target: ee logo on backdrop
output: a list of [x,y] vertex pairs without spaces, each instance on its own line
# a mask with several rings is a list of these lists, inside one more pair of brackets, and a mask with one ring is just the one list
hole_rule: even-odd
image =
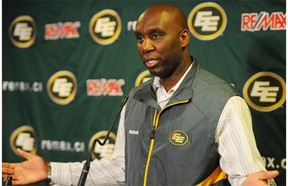
[[13,151],[17,154],[18,154],[16,149],[19,148],[23,150],[24,151],[29,152],[35,154],[36,152],[36,135],[34,130],[31,126],[25,125],[23,126],[22,126],[13,131],[13,132],[10,137],[10,144]]
[[90,22],[89,27],[89,31],[92,38],[98,43],[103,45],[107,45],[112,43],[115,42],[118,38],[120,34],[122,25],[121,26],[121,21],[120,17],[116,11],[110,9],[106,9],[99,12],[93,16]]
[[190,13],[188,17],[188,24],[190,31],[194,36],[200,40],[212,40],[223,34],[224,30],[226,29],[227,21],[227,17],[225,12],[222,8],[222,7],[215,3],[211,2],[205,2],[207,3],[202,3],[196,6]]
[[256,110],[260,111],[265,112],[273,111],[282,106],[285,101],[286,97],[286,88],[285,81],[278,75],[274,73],[270,72],[259,72],[248,79],[243,88],[243,94],[245,99],[250,106]]
[[59,71],[52,75],[48,81],[47,85],[47,89],[49,97],[56,103],[58,104],[65,105],[73,101],[77,91],[77,82],[76,78],[74,74],[68,71]]
[[106,158],[112,155],[113,152],[115,147],[116,136],[112,131],[109,135],[106,142],[103,146],[98,143],[97,140],[99,140],[102,144],[105,141],[108,131],[100,131],[98,132],[92,136],[89,142],[89,151],[92,152],[93,158],[99,159]]
[[20,16],[14,19],[9,28],[9,34],[11,42],[17,47],[20,48],[27,48],[31,46],[35,41],[36,37],[36,25],[34,20],[31,16],[25,15],[21,16]]

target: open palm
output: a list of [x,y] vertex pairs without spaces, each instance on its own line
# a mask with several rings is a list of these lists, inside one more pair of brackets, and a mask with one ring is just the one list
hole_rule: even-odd
[[6,179],[8,175],[11,175],[13,179],[12,180],[12,184],[15,185],[24,185],[41,181],[45,180],[47,177],[48,170],[48,166],[47,164],[42,157],[29,153],[23,151],[17,148],[18,154],[27,160],[20,163],[2,163],[2,177]]

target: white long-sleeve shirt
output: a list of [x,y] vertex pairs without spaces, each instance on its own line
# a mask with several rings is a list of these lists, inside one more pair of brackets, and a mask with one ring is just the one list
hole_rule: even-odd
[[[256,145],[252,127],[252,121],[250,112],[245,100],[235,95],[228,100],[221,114],[216,130],[215,141],[218,145],[218,151],[220,155],[220,165],[222,169],[228,176],[229,182],[233,185],[237,186],[241,185],[249,174],[260,171],[266,170],[262,162],[262,159]],[[104,158],[100,160],[94,160],[90,165],[90,170],[85,185],[125,185],[125,140],[124,125],[125,107],[124,107],[120,117],[115,147],[113,154],[108,158]],[[58,185],[77,185],[83,166],[84,162],[66,163],[61,163],[51,162],[52,182]],[[167,92],[161,85],[159,79],[155,77],[154,85],[158,103],[163,108],[169,100],[172,95],[179,86],[186,75],[185,73],[182,78],[172,89]]]

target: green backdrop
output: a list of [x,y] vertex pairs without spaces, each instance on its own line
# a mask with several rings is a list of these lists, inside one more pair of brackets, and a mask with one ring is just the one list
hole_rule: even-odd
[[[94,159],[109,156],[113,151],[117,126],[105,147],[94,145],[95,139],[103,139],[118,110],[123,95],[128,93],[130,89],[150,77],[143,66],[136,49],[136,41],[133,31],[138,16],[145,8],[158,1],[130,0],[84,0],[59,1],[31,0],[3,0],[2,47],[3,51],[2,76],[3,138],[2,143],[3,161],[18,161],[23,160],[15,152],[16,148],[39,154],[49,161],[80,161],[86,159],[89,149],[93,150]],[[191,34],[190,51],[203,67],[234,85],[250,106],[253,119],[253,126],[258,146],[267,169],[276,169],[280,171],[280,175],[276,180],[279,185],[285,185],[286,163],[286,51],[286,1],[267,1],[204,1],[183,0],[179,1],[167,1],[180,7],[186,13]]]

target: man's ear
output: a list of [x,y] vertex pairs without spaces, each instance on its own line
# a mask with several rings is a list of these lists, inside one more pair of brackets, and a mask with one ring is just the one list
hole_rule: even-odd
[[180,34],[180,36],[182,47],[186,47],[189,43],[190,39],[190,33],[188,29],[183,29]]

